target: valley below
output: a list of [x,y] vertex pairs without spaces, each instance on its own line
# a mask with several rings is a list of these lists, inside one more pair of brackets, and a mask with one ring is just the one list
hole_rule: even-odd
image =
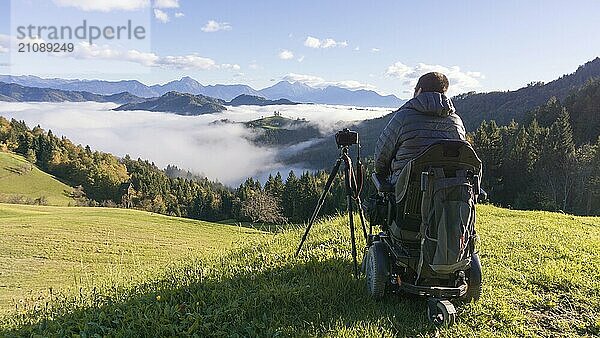
[[[311,104],[255,106],[228,106],[226,111],[195,116],[183,116],[165,112],[131,111],[113,111],[119,105],[115,103],[81,102],[0,102],[0,115],[8,119],[24,120],[30,128],[39,125],[59,136],[63,135],[77,143],[120,156],[129,155],[133,158],[150,159],[160,167],[165,167],[169,164],[227,184],[236,185],[249,176],[263,180],[270,174],[279,171],[285,176],[289,170],[319,169],[299,161],[290,161],[290,157],[299,155],[305,148],[320,142],[329,142],[329,147],[335,151],[336,147],[332,137],[336,130],[359,121],[381,117],[392,112],[390,108],[361,108],[345,106]],[[264,119],[275,115],[289,122],[301,121],[305,129],[298,130],[298,124],[291,123],[283,128],[266,124]],[[278,141],[266,138],[264,132],[273,132],[274,127],[283,132]],[[370,154],[375,149],[367,149]]]

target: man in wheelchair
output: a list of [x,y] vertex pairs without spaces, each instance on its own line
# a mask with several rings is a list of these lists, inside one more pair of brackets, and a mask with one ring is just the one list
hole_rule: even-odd
[[373,298],[379,299],[389,292],[402,291],[429,297],[428,316],[432,322],[450,324],[454,321],[456,311],[448,300],[459,297],[467,300],[478,299],[481,292],[481,267],[475,249],[475,203],[480,190],[481,162],[465,138],[465,130],[461,118],[456,114],[452,101],[446,95],[449,84],[447,77],[441,73],[433,72],[421,76],[415,88],[414,97],[398,109],[379,137],[375,152],[375,171],[373,181],[378,191],[379,207],[370,210],[370,225],[381,225],[382,232],[369,236],[363,267],[366,275],[368,291]]
[[449,81],[445,75],[437,72],[430,72],[420,77],[414,91],[414,97],[397,110],[392,118],[382,132],[377,142],[375,152],[375,170],[379,178],[389,178],[390,183],[394,184],[405,165],[433,143],[442,139],[449,139],[466,140],[465,131],[462,120],[456,113],[452,101],[445,95],[449,86]]

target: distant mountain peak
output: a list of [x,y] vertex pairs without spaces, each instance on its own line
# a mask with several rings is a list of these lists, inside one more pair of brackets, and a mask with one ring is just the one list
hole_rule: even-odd
[[196,80],[189,76],[184,76],[178,81],[180,82],[190,84],[195,84],[200,85],[200,83]]
[[300,81],[293,81],[283,80],[279,82],[274,86],[278,86],[297,87],[309,89],[318,89]]

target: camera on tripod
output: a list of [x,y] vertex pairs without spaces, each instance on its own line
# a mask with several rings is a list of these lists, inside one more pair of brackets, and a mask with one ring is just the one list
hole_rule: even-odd
[[335,135],[336,144],[341,148],[342,147],[347,147],[356,144],[358,144],[358,132],[349,130],[350,129],[346,128],[345,129],[338,131]]
[[[355,276],[358,278],[358,268],[356,242],[354,220],[354,210],[358,211],[360,219],[362,231],[366,242],[368,240],[362,204],[360,196],[363,184],[363,166],[360,159],[360,145],[356,150],[356,172],[349,154],[349,147],[352,145],[359,145],[359,141],[358,132],[346,128],[335,133],[335,140],[340,151],[340,155],[331,171],[311,217],[295,254],[297,257],[325,201],[326,196],[330,191],[333,182],[342,164],[343,168],[344,183],[346,192],[346,204],[349,218],[348,219],[349,223]],[[356,210],[354,205],[356,203]]]

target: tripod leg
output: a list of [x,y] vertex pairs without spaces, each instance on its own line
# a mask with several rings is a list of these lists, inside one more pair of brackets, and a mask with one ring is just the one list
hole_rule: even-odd
[[353,216],[352,195],[348,194],[347,199],[347,205],[348,209],[349,221],[351,239],[352,251],[352,255],[354,267],[354,273],[356,278],[358,278],[358,273],[357,254],[356,247],[355,232]]
[[362,207],[362,203],[360,198],[360,194],[359,190],[354,173],[353,167],[350,167],[349,170],[350,174],[349,185],[352,191],[352,195],[356,200],[360,218],[362,230],[363,230],[363,235],[365,239],[366,243],[368,238],[365,223],[364,212]]
[[[364,213],[362,206],[362,203],[359,195],[356,198],[357,206],[359,211],[359,215],[362,228],[364,237],[365,239],[365,241],[366,243],[368,239],[367,232],[365,224],[365,220]],[[372,228],[370,227],[369,233],[372,233]]]
[[337,174],[342,161],[341,158],[336,161],[336,163],[332,169],[329,176],[323,191],[320,197],[307,226],[307,227],[295,254],[297,257],[312,227],[324,202],[325,198],[331,187],[332,182]]

